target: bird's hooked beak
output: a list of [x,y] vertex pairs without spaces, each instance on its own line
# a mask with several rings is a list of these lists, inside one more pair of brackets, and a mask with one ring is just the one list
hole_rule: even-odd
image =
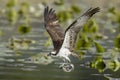
[[53,51],[48,54],[46,55],[49,56],[56,55],[56,51]]

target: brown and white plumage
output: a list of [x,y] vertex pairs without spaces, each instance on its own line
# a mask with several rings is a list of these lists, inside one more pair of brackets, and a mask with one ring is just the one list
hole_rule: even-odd
[[46,7],[44,11],[44,21],[45,27],[51,38],[53,43],[54,48],[54,52],[55,51],[59,50],[61,46],[64,39],[64,32],[60,26],[59,23],[59,21],[56,15],[55,10],[51,9],[53,8],[49,9],[49,7]]
[[[62,47],[66,47],[67,48],[71,50],[69,51],[73,51],[74,49],[75,44],[77,37],[77,35],[81,29],[82,27],[83,29],[84,24],[97,12],[99,12],[99,8],[98,7],[93,9],[91,8],[81,16],[78,18],[66,29],[65,34],[65,38],[69,37],[69,39],[65,39],[63,43]],[[65,44],[65,45],[64,46],[64,44]]]
[[56,55],[57,56],[61,57],[69,61],[70,61],[69,56],[69,55],[73,53],[75,44],[77,37],[77,35],[81,29],[81,27],[82,29],[84,25],[95,13],[99,12],[100,8],[99,10],[99,7],[95,8],[91,8],[88,10],[81,16],[76,19],[65,31],[65,33],[63,32],[62,31],[58,23],[58,20],[55,13],[53,9],[48,10],[50,9],[48,8],[49,7],[45,8],[44,19],[45,17],[45,25],[47,30],[51,37],[53,41],[54,48],[56,51],[57,52]]

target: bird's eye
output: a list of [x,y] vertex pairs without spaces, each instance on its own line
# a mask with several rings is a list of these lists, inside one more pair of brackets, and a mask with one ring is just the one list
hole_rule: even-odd
[[47,55],[49,56],[53,56],[56,55],[56,52],[51,52]]

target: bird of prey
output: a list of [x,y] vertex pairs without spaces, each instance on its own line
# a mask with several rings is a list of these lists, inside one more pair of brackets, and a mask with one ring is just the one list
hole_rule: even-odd
[[47,6],[44,11],[44,24],[46,29],[50,36],[51,37],[54,48],[53,51],[52,51],[47,55],[52,55],[57,56],[64,59],[64,60],[68,60],[66,61],[70,62],[69,56],[72,55],[73,55],[74,51],[75,44],[77,37],[78,33],[79,33],[87,21],[96,13],[100,11],[100,8],[99,7],[93,8],[88,9],[88,10],[79,17],[69,26],[68,27],[65,31],[63,30],[62,29],[59,24],[59,21],[56,14],[55,10],[52,8],[50,8]]

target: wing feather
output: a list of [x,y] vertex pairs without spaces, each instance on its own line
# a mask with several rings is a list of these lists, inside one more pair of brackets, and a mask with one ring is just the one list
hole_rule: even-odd
[[44,21],[45,27],[51,38],[53,43],[54,49],[55,50],[59,50],[63,42],[64,38],[64,32],[60,26],[59,23],[58,19],[56,15],[55,10],[51,9],[53,8],[49,9],[49,7],[46,7],[44,11]]
[[91,8],[84,13],[83,15],[78,18],[66,29],[65,34],[65,38],[63,42],[62,48],[67,48],[71,51],[75,50],[74,49],[75,44],[77,37],[77,35],[86,22],[96,13],[99,12],[100,8],[98,7],[96,8]]

